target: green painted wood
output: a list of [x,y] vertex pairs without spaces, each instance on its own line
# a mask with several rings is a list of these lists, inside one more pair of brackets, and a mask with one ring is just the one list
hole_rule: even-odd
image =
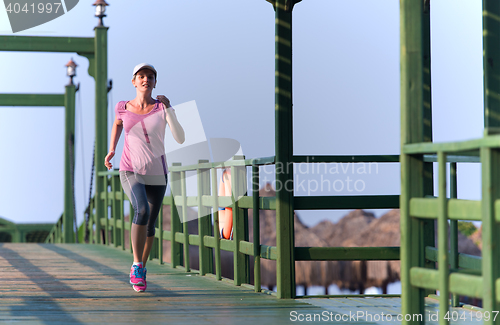
[[94,53],[94,38],[80,37],[42,37],[38,36],[34,37],[26,36],[0,36],[0,51],[26,51],[49,52],[79,52]]
[[28,106],[33,107],[37,106],[52,107],[65,107],[65,94],[0,94],[0,106]]
[[[425,107],[425,103],[429,98],[424,89],[425,79],[424,75],[426,48],[424,32],[428,29],[425,25],[429,20],[425,17],[424,2],[417,0],[400,0],[400,34],[401,86],[401,149],[400,163],[401,167],[401,191],[400,200],[401,222],[401,275],[402,297],[402,314],[423,314],[425,291],[413,285],[411,270],[422,267],[426,264],[423,251],[424,239],[427,238],[423,221],[411,218],[409,200],[415,197],[424,197],[428,186],[421,174],[424,169],[423,156],[411,156],[404,150],[408,145],[425,141],[425,134],[424,117],[429,109]],[[406,322],[402,324],[413,324],[418,322]]]
[[500,10],[500,6],[497,1],[491,0],[483,0],[483,63],[484,117],[484,134],[488,135],[500,133],[500,100],[499,96],[500,90],[500,69],[498,65],[500,61],[500,36],[498,33],[500,26],[499,22]]
[[[481,264],[482,262],[482,257],[470,255],[466,254],[460,253],[458,255],[458,268],[479,271],[483,270]],[[425,250],[425,259],[435,262],[439,261],[438,260],[438,253],[436,248],[427,246]]]
[[75,99],[76,89],[74,85],[67,85],[65,88],[64,104],[65,108],[65,134],[63,140],[65,150],[64,169],[64,201],[63,224],[63,239],[65,243],[74,243],[76,239],[74,231],[75,206],[74,197],[74,184],[75,148]]
[[360,260],[400,260],[400,247],[295,247],[294,251],[296,261],[326,260],[346,260],[344,261],[353,260],[351,261]]
[[273,246],[261,245],[260,256],[262,258],[273,260],[277,260],[278,255],[277,252],[277,247]]
[[215,268],[215,273],[217,281],[222,279],[221,270],[221,262],[220,241],[219,210],[219,202],[217,182],[217,171],[214,167],[211,170],[211,192],[213,196],[212,208],[213,220],[213,232],[214,236],[212,245],[207,244],[213,239],[209,238],[211,237],[205,238],[207,246],[214,248]]
[[442,143],[423,143],[405,144],[402,149],[402,153],[414,155],[419,154],[428,154],[437,153],[438,151],[442,151],[446,153],[465,154],[479,156],[479,148],[486,147],[498,147],[500,144],[500,137],[496,135],[476,139],[463,141]]
[[293,120],[292,97],[292,10],[285,11],[287,0],[275,0],[275,129],[276,181],[283,189],[276,191],[276,235],[278,258],[276,265],[277,269],[277,289],[279,298],[293,298],[295,294],[295,266],[293,253],[294,241],[294,231],[293,169]]
[[[477,156],[477,151],[472,151],[474,152],[470,152],[470,157],[464,154],[468,152],[461,153],[461,155],[447,155],[447,162],[468,163],[479,163],[480,159],[478,155]],[[424,162],[437,162],[437,155],[433,154],[431,155],[424,155]]]
[[[495,202],[500,196],[500,174],[498,168],[500,161],[500,155],[498,150],[487,148],[481,148],[482,184],[482,212],[483,216],[482,225],[483,230],[482,235],[482,264],[483,286],[483,309],[489,311],[499,311],[500,306],[496,299],[496,281],[500,276],[500,236],[497,235],[500,233],[500,228],[499,224],[495,222]],[[500,319],[495,322],[491,320],[484,323],[487,324],[500,324]]]
[[179,203],[175,202],[174,196],[182,194],[180,181],[181,179],[181,173],[179,172],[171,171],[173,168],[181,166],[181,163],[174,162],[170,168],[169,166],[171,183],[170,184],[171,190],[171,199],[170,203],[171,211],[171,230],[173,239],[171,242],[171,263],[174,268],[178,266],[183,264],[182,245],[177,239],[177,234],[182,231],[178,208],[178,204]]
[[157,221],[158,226],[155,233],[155,237],[158,238],[157,248],[158,252],[158,256],[159,264],[164,264],[163,255],[163,244],[164,236],[163,238],[164,233],[163,228],[163,210],[164,206],[162,205],[161,205],[158,218]]
[[[93,75],[95,80],[95,151],[94,156],[95,170],[97,174],[107,170],[103,163],[104,159],[108,152],[108,138],[107,129],[108,123],[107,119],[108,117],[107,86],[108,82],[107,71],[107,27],[102,26],[93,28],[95,35],[93,39],[94,43],[94,51],[82,51],[85,52],[94,52],[95,60],[94,70],[92,74],[89,66],[89,73]],[[107,215],[107,205],[103,200],[97,199],[95,202],[95,212],[97,220]],[[108,188],[97,177],[95,189],[96,193],[101,193]],[[99,230],[97,233],[98,239],[98,243],[101,243],[101,236]],[[106,238],[106,244],[109,244],[109,238]],[[106,227],[106,236],[108,233],[108,227]]]
[[254,282],[255,292],[261,292],[261,283],[260,242],[260,226],[259,189],[260,181],[259,166],[254,164],[252,167],[252,199],[253,207],[252,205],[253,213],[253,242],[254,270]]
[[[458,221],[454,220],[450,220],[450,251],[449,255],[450,261],[450,267],[453,269],[458,269],[458,253]],[[450,198],[457,198],[457,163],[450,163]],[[451,301],[451,306],[455,307],[459,307],[459,296],[453,293]],[[449,204],[448,206],[448,214],[449,212]]]
[[119,176],[112,176],[111,181],[112,201],[111,206],[113,234],[113,243],[114,247],[122,246],[122,235],[120,230],[117,226],[122,223],[120,217],[122,213],[121,211],[123,204],[121,201],[116,198],[116,193],[120,193],[121,185],[120,181]]
[[293,155],[293,163],[378,163],[395,162],[399,162],[399,155]]
[[[206,236],[212,236],[212,223],[210,218],[210,211],[206,207],[202,205],[202,196],[205,195],[210,194],[210,169],[197,169],[197,191],[198,223],[198,229],[199,237],[202,239]],[[207,273],[213,273],[213,256],[212,251],[209,247],[205,247],[203,240],[199,240],[199,267],[200,275],[203,275]],[[209,160],[198,160],[199,164],[207,163]]]
[[462,295],[470,297],[482,298],[483,281],[481,276],[467,274],[457,273],[452,273],[449,279],[450,291],[458,295]]
[[[439,307],[440,315],[445,315],[449,308],[449,295],[450,291],[449,286],[449,268],[448,245],[448,221],[447,217],[448,213],[447,209],[448,205],[447,198],[447,188],[446,157],[444,152],[438,152],[438,203],[438,259],[439,289],[440,293],[439,300]],[[450,322],[442,316],[439,320],[439,325],[446,325]]]
[[436,270],[420,267],[412,267],[410,270],[410,277],[411,285],[415,287],[422,288],[438,290],[440,286],[439,279],[439,274],[438,270]]
[[[247,240],[248,226],[247,221],[245,224],[245,218],[244,211],[239,206],[239,202],[235,196],[238,196],[246,194],[247,185],[246,182],[246,168],[239,166],[231,166],[231,181],[232,190],[231,197],[233,201],[233,226],[234,256],[234,285],[240,285],[243,283],[250,283],[249,273],[249,260],[247,255],[240,253],[240,241]],[[232,160],[244,160],[244,156],[235,156]]]
[[[463,220],[480,221],[482,220],[481,209],[481,201],[466,200],[458,199],[448,199],[448,219],[453,220]],[[412,198],[410,201],[410,214],[414,217],[430,219],[437,219],[437,214],[438,200],[435,198]]]
[[187,208],[186,185],[186,172],[182,171],[180,174],[181,198],[182,196],[181,210],[182,216],[181,220],[182,220],[183,245],[184,267],[187,272],[191,271],[190,270],[189,249],[189,237],[187,217]]
[[336,209],[372,209],[399,208],[399,202],[400,198],[399,195],[362,195],[357,196],[294,196],[294,206],[295,210],[313,210]]
[[254,164],[259,166],[264,165],[271,165],[275,164],[275,156],[269,156],[271,157],[266,157],[246,159],[230,160],[222,162],[205,163],[201,164],[197,164],[182,166],[181,165],[169,167],[169,171],[173,171],[177,172],[184,171],[195,170],[198,168],[204,169],[221,168],[228,168],[234,166],[250,166]]

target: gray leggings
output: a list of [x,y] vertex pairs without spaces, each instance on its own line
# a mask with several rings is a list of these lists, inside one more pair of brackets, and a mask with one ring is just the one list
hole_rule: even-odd
[[[151,237],[155,235],[155,225],[167,187],[166,185],[146,185],[143,183],[139,182],[133,172],[125,171],[120,171],[120,178],[123,189],[132,204],[134,211],[133,223],[139,225],[147,225],[147,237]],[[167,184],[167,175],[165,175],[165,181]]]

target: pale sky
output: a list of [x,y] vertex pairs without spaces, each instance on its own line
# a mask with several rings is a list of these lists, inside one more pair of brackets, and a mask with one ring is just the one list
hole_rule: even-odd
[[[195,100],[207,138],[231,138],[239,141],[247,158],[273,156],[274,152],[274,10],[266,0],[228,1],[158,1],[109,0],[104,24],[108,27],[108,77],[113,80],[113,89],[109,94],[109,125],[114,117],[114,106],[118,101],[134,99],[135,91],[130,81],[133,67],[140,62],[149,62],[158,69],[158,84],[153,95],[165,94],[175,106]],[[399,0],[354,0],[348,1],[304,0],[295,6],[293,15],[294,151],[295,155],[400,154]],[[55,222],[63,211],[63,161],[64,108],[0,107],[0,169],[3,173],[0,195],[0,216],[16,222]],[[432,73],[434,141],[452,141],[482,137],[483,121],[481,1],[441,0],[432,3]],[[0,92],[5,93],[63,93],[67,79],[64,65],[72,58],[78,64],[76,82],[82,86],[76,97],[76,155],[75,186],[78,221],[83,221],[83,210],[87,204],[94,132],[94,80],[87,74],[88,60],[73,53],[0,52]],[[350,171],[320,175],[309,172],[296,175],[296,182],[311,186],[296,188],[296,195],[399,194],[399,165],[380,164],[376,172],[362,174]],[[91,1],[81,1],[74,9],[59,18],[15,35],[92,37],[94,27],[97,23]],[[459,198],[480,199],[480,165],[459,164]],[[346,211],[298,211],[299,217],[309,226],[323,219],[337,220]],[[321,176],[333,183],[345,185],[343,189],[313,190],[314,181],[321,183]],[[0,10],[0,35],[13,35],[3,6]],[[358,191],[348,192],[346,177],[358,182]],[[180,122],[189,126],[189,119]],[[379,216],[385,211],[373,211]]]

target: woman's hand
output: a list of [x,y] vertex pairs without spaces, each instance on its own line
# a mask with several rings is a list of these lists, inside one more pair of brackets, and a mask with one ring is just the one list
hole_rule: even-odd
[[165,108],[167,108],[171,107],[170,101],[169,100],[166,96],[162,95],[158,95],[156,98],[165,105]]
[[106,155],[104,164],[108,169],[109,171],[112,167],[112,165],[110,161],[114,156],[115,155],[115,151],[111,151]]

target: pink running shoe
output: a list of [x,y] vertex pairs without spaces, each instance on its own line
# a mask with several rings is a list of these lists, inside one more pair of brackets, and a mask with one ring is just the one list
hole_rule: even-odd
[[141,286],[145,285],[145,281],[144,268],[141,266],[137,265],[133,265],[131,268],[130,277],[130,284],[134,285],[135,286]]
[[145,291],[147,287],[146,276],[147,271],[146,268],[143,268],[144,280],[143,278],[144,283],[141,287],[141,285],[133,285],[133,289],[137,292],[143,292]]

